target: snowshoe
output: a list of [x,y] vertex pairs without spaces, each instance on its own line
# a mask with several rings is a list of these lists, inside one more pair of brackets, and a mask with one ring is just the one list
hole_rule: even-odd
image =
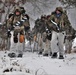
[[24,55],[22,54],[18,54],[18,57],[22,57]]
[[64,59],[63,55],[59,55],[59,59]]
[[56,52],[54,53],[53,54],[51,58],[57,58],[57,53]]
[[8,56],[12,58],[16,57],[16,54],[14,53],[9,53]]

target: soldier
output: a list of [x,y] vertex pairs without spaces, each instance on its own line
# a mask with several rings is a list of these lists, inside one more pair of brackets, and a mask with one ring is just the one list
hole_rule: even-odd
[[[14,32],[13,39],[13,44],[11,46],[11,53],[8,54],[8,56],[13,57],[15,57],[18,53],[18,57],[22,57],[24,49],[25,49],[25,39],[24,30],[25,28],[23,27],[28,26],[28,23],[25,22],[29,19],[25,16],[25,11],[23,7],[16,7],[12,15],[11,13],[9,16],[8,24],[10,21],[10,25],[6,26],[9,27],[7,28],[14,27],[13,30],[14,30],[13,34]],[[14,46],[14,50],[13,48]],[[28,22],[29,22],[29,21],[28,20]],[[15,52],[15,53],[14,54],[14,52]],[[13,53],[13,54],[12,55],[12,53]],[[11,55],[12,56],[10,56],[10,55]]]
[[67,53],[71,53],[72,48],[72,44],[73,40],[75,37],[75,32],[76,32],[72,27],[71,25],[67,31],[66,29],[66,34],[64,42],[65,42],[65,52]]
[[69,28],[70,24],[70,23],[67,16],[63,11],[62,7],[57,7],[55,11],[53,12],[52,13],[48,21],[48,24],[52,31],[52,35],[51,46],[52,54],[52,58],[57,58],[57,54],[59,51],[59,59],[64,59],[63,55],[64,53],[64,48],[63,50],[64,42],[65,34],[65,30]]
[[[35,34],[34,37],[34,49],[39,50],[39,54],[42,54],[42,24],[41,19],[38,18],[35,22],[35,25],[33,29],[34,29],[33,32]],[[36,40],[35,38],[36,36]]]
[[43,41],[43,45],[44,51],[43,52],[43,56],[46,56],[51,55],[51,31],[49,30],[45,32],[44,32],[42,36]]
[[[43,33],[42,33],[42,40],[43,40],[43,49],[45,50],[43,51],[43,56],[48,56],[48,55],[51,55],[51,30],[49,30],[49,28],[47,27],[47,19],[48,19],[46,15],[44,15],[43,17],[41,17],[41,21],[43,26],[44,26],[42,27],[43,29],[42,30],[43,30]],[[43,27],[44,27],[44,28]]]
[[[46,15],[42,15],[40,20],[39,18],[38,21],[36,24],[37,24],[37,28],[39,33],[37,34],[40,34],[39,37],[41,36],[41,38],[39,38],[40,42],[39,44],[39,41],[38,41],[40,49],[39,52],[39,54],[43,54],[43,56],[48,56],[49,53],[50,55],[50,44],[51,46],[50,42],[51,38],[50,35],[51,37],[50,31],[47,27],[47,23],[46,25],[47,20],[47,16]],[[41,43],[42,43],[42,44],[41,45]]]

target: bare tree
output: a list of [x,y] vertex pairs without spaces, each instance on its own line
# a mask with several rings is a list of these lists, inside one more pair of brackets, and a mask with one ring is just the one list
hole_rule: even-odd
[[26,0],[26,2],[31,3],[31,4],[33,8],[33,10],[29,12],[29,13],[33,11],[34,15],[39,14],[37,13],[43,14],[45,8],[47,12],[49,8],[50,9],[52,6],[50,5],[52,5],[57,1],[51,0]]
[[65,8],[72,8],[70,7],[74,8],[75,7],[76,9],[76,0],[59,0],[64,6],[65,4]]

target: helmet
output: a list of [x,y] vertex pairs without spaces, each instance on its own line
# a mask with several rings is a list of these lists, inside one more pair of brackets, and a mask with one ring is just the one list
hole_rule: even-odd
[[57,7],[56,10],[57,12],[57,10],[61,12],[63,12],[63,8],[61,7]]
[[18,9],[19,10],[21,9],[19,8],[21,7],[18,6],[14,7],[14,10]]
[[14,13],[16,16],[20,16],[21,14],[21,13],[20,9],[17,5],[14,10]]

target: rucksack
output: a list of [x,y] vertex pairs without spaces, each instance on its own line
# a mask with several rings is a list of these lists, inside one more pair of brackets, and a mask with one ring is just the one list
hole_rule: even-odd
[[19,38],[19,42],[22,43],[24,42],[24,35],[20,34]]
[[18,43],[18,38],[19,37],[15,36],[13,38],[14,43]]

